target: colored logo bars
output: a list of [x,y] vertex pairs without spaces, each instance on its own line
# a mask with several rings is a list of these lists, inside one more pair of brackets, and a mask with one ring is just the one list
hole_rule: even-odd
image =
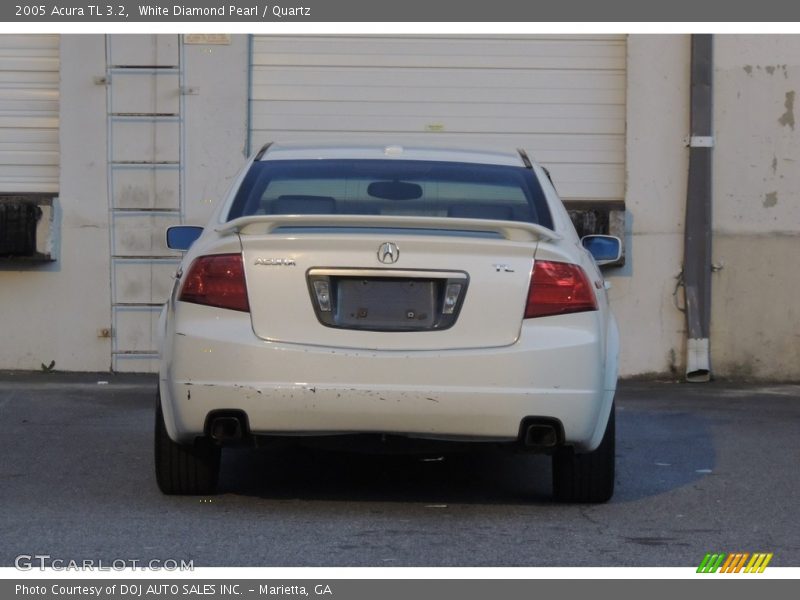
[[734,553],[729,554],[721,553],[707,553],[704,557],[697,569],[696,573],[714,573],[718,571],[721,573],[763,573],[773,556],[773,553]]

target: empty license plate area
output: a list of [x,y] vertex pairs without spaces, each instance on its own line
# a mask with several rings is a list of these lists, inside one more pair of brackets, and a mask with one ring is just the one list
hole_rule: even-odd
[[311,270],[309,274],[309,288],[317,317],[322,324],[330,327],[376,331],[420,331],[445,329],[452,326],[456,319],[466,291],[467,283],[466,275],[461,273],[447,273],[431,276],[424,272],[404,272],[400,274],[389,271],[367,272],[355,272],[347,270]]

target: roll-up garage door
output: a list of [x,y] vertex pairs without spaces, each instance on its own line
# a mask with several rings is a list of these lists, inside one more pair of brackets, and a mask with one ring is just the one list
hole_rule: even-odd
[[59,35],[0,35],[0,193],[56,193],[58,189],[59,165]]
[[549,168],[562,197],[568,200],[614,200],[624,198],[626,59],[625,36],[258,36],[253,36],[250,120],[251,149],[272,140],[295,141],[405,143],[419,141],[440,145],[475,145],[488,148],[526,148],[534,158]]

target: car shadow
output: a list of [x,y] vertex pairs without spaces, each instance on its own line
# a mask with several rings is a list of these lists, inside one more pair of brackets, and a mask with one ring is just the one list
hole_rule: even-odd
[[661,405],[648,406],[648,402],[637,402],[634,407],[624,405],[617,411],[617,485],[613,502],[628,502],[659,495],[696,483],[715,471],[717,459],[714,441],[713,418],[699,410],[666,409]]
[[[513,504],[552,503],[551,462],[549,456],[510,452],[491,447],[450,454],[425,456],[360,453],[323,449],[296,444],[279,444],[274,447],[251,449],[226,448],[223,455],[219,492],[275,499],[484,504]],[[630,502],[664,493],[697,482],[715,468],[715,454],[710,419],[699,413],[651,408],[638,403],[636,407],[619,406],[617,416],[617,456],[616,491],[611,503]]]
[[454,503],[525,503],[550,501],[550,461],[548,457],[487,450],[420,456],[334,451],[299,445],[280,445],[275,448],[261,448],[253,450],[224,449],[219,489],[220,493],[232,493],[274,499],[293,499],[339,501]]

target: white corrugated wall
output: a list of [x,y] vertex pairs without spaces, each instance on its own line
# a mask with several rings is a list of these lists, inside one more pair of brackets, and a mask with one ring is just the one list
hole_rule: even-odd
[[317,141],[359,140],[383,143],[407,143],[415,140],[444,145],[453,144],[507,148],[523,147],[550,170],[561,195],[568,200],[616,200],[624,197],[625,156],[626,36],[257,36],[253,37],[250,133],[253,150],[266,141],[284,140]]
[[59,192],[59,35],[0,35],[0,193]]

